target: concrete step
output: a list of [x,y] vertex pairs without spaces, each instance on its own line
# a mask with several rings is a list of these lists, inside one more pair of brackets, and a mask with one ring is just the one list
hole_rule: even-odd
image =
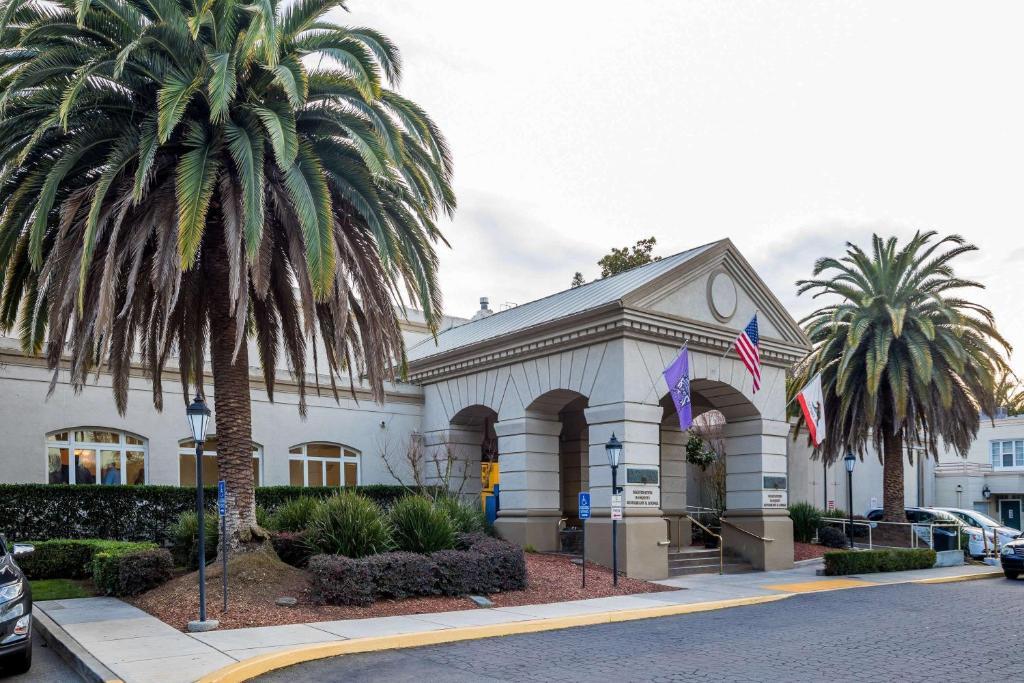
[[[705,564],[691,565],[683,567],[669,567],[669,575],[672,577],[701,574],[710,574],[719,572],[719,566],[717,562]],[[753,571],[752,567],[749,563],[739,562],[726,562],[723,566],[724,573],[730,574],[741,573]]]

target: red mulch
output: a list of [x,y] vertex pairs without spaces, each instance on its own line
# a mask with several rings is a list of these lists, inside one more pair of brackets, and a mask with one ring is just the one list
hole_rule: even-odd
[[823,556],[830,548],[817,544],[794,542],[794,561],[798,561],[819,558]]
[[[306,572],[283,563],[275,557],[257,552],[231,560],[229,567],[229,608],[226,615],[221,610],[223,597],[220,566],[210,567],[207,572],[207,617],[219,620],[222,628],[236,628],[450,611],[475,608],[469,598],[438,596],[409,598],[401,600],[381,600],[368,607],[344,606],[319,606],[312,604]],[[587,589],[581,589],[581,569],[568,555],[526,554],[528,589],[489,595],[497,607],[546,603],[666,590],[663,586],[620,576],[618,588],[613,588],[611,570],[587,563]],[[128,601],[174,627],[184,630],[188,621],[198,617],[197,575],[193,572],[182,575],[151,591]],[[281,607],[274,604],[275,598],[284,596],[295,597],[299,603],[293,607]]]

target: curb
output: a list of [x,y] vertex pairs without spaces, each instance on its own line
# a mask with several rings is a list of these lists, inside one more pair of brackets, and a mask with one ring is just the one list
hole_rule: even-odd
[[989,572],[959,575],[947,577],[939,577],[913,580],[912,583],[921,584],[937,584],[970,581],[999,578],[1003,577],[1002,569]]
[[120,679],[87,651],[61,627],[54,622],[42,609],[36,606],[32,612],[33,629],[43,638],[48,646],[53,650],[73,669],[89,683],[123,683]]
[[299,646],[289,650],[259,656],[233,664],[200,678],[196,683],[238,683],[277,669],[314,660],[342,655],[425,646],[494,637],[532,633],[569,628],[679,615],[773,602],[793,597],[790,592],[777,595],[750,597],[681,605],[672,605],[514,622],[484,626],[462,627],[389,636],[353,639]]

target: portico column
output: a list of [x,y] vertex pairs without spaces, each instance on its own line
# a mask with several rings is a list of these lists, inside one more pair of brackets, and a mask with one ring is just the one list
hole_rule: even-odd
[[789,423],[753,418],[745,420],[729,420],[724,429],[726,460],[726,512],[723,516],[722,533],[726,548],[743,556],[757,569],[770,570],[790,568],[794,564],[792,522],[788,514],[788,490],[786,455],[786,438],[789,432]]
[[539,551],[554,551],[560,548],[558,526],[562,514],[559,485],[559,436],[562,423],[556,418],[527,417],[501,420],[494,425],[499,447],[500,509],[495,526],[502,537],[523,546],[529,545]]
[[663,515],[671,520],[669,527],[669,535],[672,545],[678,547],[686,547],[690,545],[691,533],[691,526],[687,513],[687,497],[686,446],[689,434],[680,430],[676,417],[671,415],[672,423],[662,425],[660,454],[661,470],[661,506]]
[[635,503],[625,507],[622,520],[618,524],[618,563],[620,571],[631,577],[646,579],[662,579],[668,576],[668,543],[667,526],[660,508],[660,484],[651,484],[635,489],[639,495],[646,489],[653,493],[649,506],[642,504],[643,495],[631,496],[628,492],[632,485],[627,480],[630,469],[660,472],[660,426],[663,410],[660,406],[622,402],[586,408],[585,413],[589,429],[590,488],[593,517],[585,524],[587,559],[611,567],[611,542],[612,526],[610,516],[611,476],[605,446],[613,432],[623,444],[622,458],[618,471],[618,485],[626,489],[625,501]]

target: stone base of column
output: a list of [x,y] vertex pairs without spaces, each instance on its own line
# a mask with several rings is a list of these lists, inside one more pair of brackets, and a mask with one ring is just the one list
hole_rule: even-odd
[[558,513],[551,515],[507,516],[500,513],[495,523],[495,528],[500,537],[523,547],[530,546],[538,552],[549,552],[561,550],[561,545],[558,528],[561,517]]
[[[726,550],[736,553],[750,562],[755,569],[768,571],[792,568],[794,563],[794,552],[792,523],[787,510],[730,510],[723,515],[722,534]],[[744,533],[726,522],[730,523],[754,535]],[[754,536],[773,540],[765,542]]]
[[[617,527],[618,568],[620,573],[632,578],[655,580],[668,578],[668,568],[667,523],[659,517],[638,517],[619,520]],[[608,518],[592,518],[585,523],[586,545],[586,556],[589,561],[612,568],[612,521]]]

